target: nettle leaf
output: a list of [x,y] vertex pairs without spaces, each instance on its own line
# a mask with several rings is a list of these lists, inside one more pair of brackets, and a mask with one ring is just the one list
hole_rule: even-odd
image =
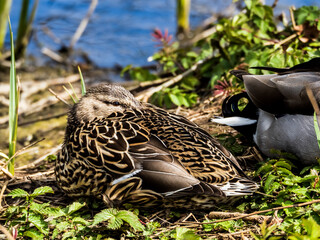
[[55,228],[52,233],[51,238],[54,239],[59,235],[59,230],[56,228]]
[[49,232],[48,225],[44,220],[42,216],[40,214],[32,213],[31,215],[31,212],[28,218],[28,221],[32,223],[37,227],[40,232],[46,235],[48,235]]
[[197,235],[196,234],[194,230],[187,228],[181,227],[180,227],[176,228],[176,230],[175,239],[180,240],[197,240],[201,239],[201,237]]
[[30,210],[31,210],[38,213],[42,215],[47,215],[47,216],[56,218],[57,217],[64,216],[65,214],[60,208],[50,207],[50,204],[48,203],[39,204],[34,202],[33,201],[30,205]]
[[119,212],[118,211],[117,209],[109,208],[110,209],[105,209],[101,211],[102,212],[96,214],[94,217],[93,226],[98,224],[104,221],[107,221],[112,218],[116,216],[115,215]]
[[64,222],[61,222],[56,225],[56,229],[57,229],[61,232],[71,227],[70,223],[66,221],[62,221]]
[[116,216],[111,217],[108,221],[108,225],[107,226],[108,228],[113,230],[118,229],[122,226],[123,222],[122,219],[121,219]]
[[62,210],[68,215],[70,215],[77,211],[86,205],[85,203],[73,202],[72,204],[68,206],[64,209]]
[[126,210],[121,210],[117,215],[117,217],[122,219],[124,221],[128,223],[135,231],[140,230],[138,231],[143,231],[144,229],[144,227],[139,220],[138,216],[131,212]]
[[13,190],[7,195],[10,196],[13,198],[18,197],[22,198],[20,197],[26,197],[30,195],[24,190],[19,188]]
[[41,214],[43,214],[43,210],[49,206],[51,204],[47,203],[40,204],[33,202],[30,205],[30,210],[37,212]]
[[76,217],[72,219],[72,222],[75,223],[81,224],[85,226],[89,225],[89,222],[84,219],[81,217]]
[[30,193],[30,197],[35,197],[49,193],[54,193],[54,192],[51,187],[47,186],[42,186],[44,187],[40,187],[34,190],[34,191],[31,195]]
[[75,230],[70,230],[72,231],[65,232],[62,236],[62,240],[67,239],[74,239],[70,237],[73,237],[75,234]]
[[44,235],[40,232],[35,229],[30,229],[26,231],[23,234],[24,237],[29,237],[33,240],[42,240],[44,239]]

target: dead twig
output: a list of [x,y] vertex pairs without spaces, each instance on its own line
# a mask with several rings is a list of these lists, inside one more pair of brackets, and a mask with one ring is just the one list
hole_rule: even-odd
[[208,218],[211,219],[223,219],[237,217],[243,217],[244,220],[248,221],[252,221],[257,223],[261,223],[265,221],[268,223],[272,221],[273,217],[272,216],[254,215],[250,216],[246,216],[247,214],[240,213],[236,212],[219,212],[213,211],[208,214]]
[[14,240],[13,236],[11,235],[7,228],[6,228],[2,225],[0,225],[0,231],[4,233],[8,240]]
[[[11,179],[13,179],[14,176],[4,167],[0,166],[0,170],[7,176]],[[7,166],[7,163],[6,164]]]
[[1,171],[11,179],[15,178],[14,177],[6,168],[10,161],[17,156],[21,154],[29,148],[33,146],[41,141],[42,141],[46,138],[43,138],[30,144],[22,148],[15,152],[15,154],[9,158],[6,162],[1,165],[3,166],[0,166]]
[[296,29],[297,26],[295,20],[293,10],[294,12],[295,8],[296,7],[292,6],[289,8],[291,21],[292,23],[293,29]]
[[59,150],[60,150],[62,145],[60,145],[52,149],[51,150],[51,151],[46,154],[42,156],[36,160],[30,163],[20,167],[15,170],[19,171],[27,169],[33,168],[41,164],[48,156],[53,154],[57,152]]
[[7,187],[9,181],[7,180],[6,180],[3,185],[0,193],[0,209],[3,209],[2,205],[2,201],[4,193]]
[[199,224],[197,225],[210,224],[217,223],[221,222],[234,220],[243,219],[250,216],[256,215],[273,211],[285,209],[290,208],[294,208],[301,207],[314,204],[315,203],[320,203],[320,199],[316,199],[308,202],[296,204],[289,205],[287,206],[277,207],[269,209],[258,211],[247,214],[242,215],[240,216],[223,219],[216,220],[211,222],[207,222],[201,223],[196,222],[180,223],[181,224]]
[[315,111],[317,116],[319,116],[320,112],[319,106],[315,97],[309,85],[306,85],[306,92],[313,107]]
[[153,87],[139,93],[136,97],[138,100],[142,101],[147,102],[150,97],[155,93],[161,91],[161,90],[169,87],[177,83],[183,79],[185,77],[196,70],[198,67],[198,66],[202,64],[206,61],[212,58],[214,56],[211,56],[205,59],[201,60],[200,60],[196,63],[189,69],[181,74],[178,75],[174,77],[160,85],[156,87]]
[[54,92],[50,87],[49,89],[48,89],[50,93],[51,93],[59,100],[65,104],[69,107],[72,106],[70,104],[61,97]]
[[43,47],[41,50],[41,52],[45,55],[49,57],[55,61],[59,63],[63,63],[65,60],[62,56],[57,53],[46,47]]
[[88,11],[85,17],[80,23],[77,29],[70,42],[70,48],[73,48],[76,43],[79,39],[83,33],[88,23],[90,18],[94,11],[98,3],[98,0],[92,0]]

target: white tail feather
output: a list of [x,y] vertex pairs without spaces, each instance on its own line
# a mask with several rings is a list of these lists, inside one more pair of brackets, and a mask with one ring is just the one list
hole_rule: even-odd
[[257,122],[257,120],[253,119],[246,118],[240,117],[229,117],[227,118],[215,118],[211,119],[211,122],[215,122],[221,124],[227,125],[233,127],[249,125],[253,124]]

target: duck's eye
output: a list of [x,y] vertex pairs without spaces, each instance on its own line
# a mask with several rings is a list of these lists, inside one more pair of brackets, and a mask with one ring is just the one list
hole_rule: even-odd
[[120,105],[121,104],[117,101],[111,103],[116,106]]

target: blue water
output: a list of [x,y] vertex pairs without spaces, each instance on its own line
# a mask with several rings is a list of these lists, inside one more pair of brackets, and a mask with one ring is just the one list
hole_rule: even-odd
[[[175,17],[175,0],[116,0],[110,1],[104,0],[100,0],[98,5],[84,33],[75,46],[76,49],[80,49],[87,53],[93,62],[100,67],[112,67],[117,64],[124,66],[129,64],[138,65],[147,65],[147,58],[157,50],[153,41],[150,35],[154,28],[168,29],[169,33],[174,35],[176,26]],[[90,4],[91,0],[40,0],[34,25],[35,33],[26,52],[33,55],[38,58],[38,63],[42,64],[48,60],[40,51],[41,45],[56,51],[64,44],[68,46],[71,38],[73,35],[81,20],[85,15]],[[214,13],[223,11],[233,0],[191,0],[192,4],[191,9],[190,20],[191,26],[196,26]],[[279,0],[276,12],[286,11],[289,18],[288,9],[292,4],[298,7],[304,5],[315,5],[320,6],[320,1],[316,0]],[[21,0],[13,0],[11,16],[14,32],[18,24]],[[46,26],[60,42],[56,42],[53,38],[48,36],[43,30]],[[274,0],[267,0],[266,3],[271,5]]]

